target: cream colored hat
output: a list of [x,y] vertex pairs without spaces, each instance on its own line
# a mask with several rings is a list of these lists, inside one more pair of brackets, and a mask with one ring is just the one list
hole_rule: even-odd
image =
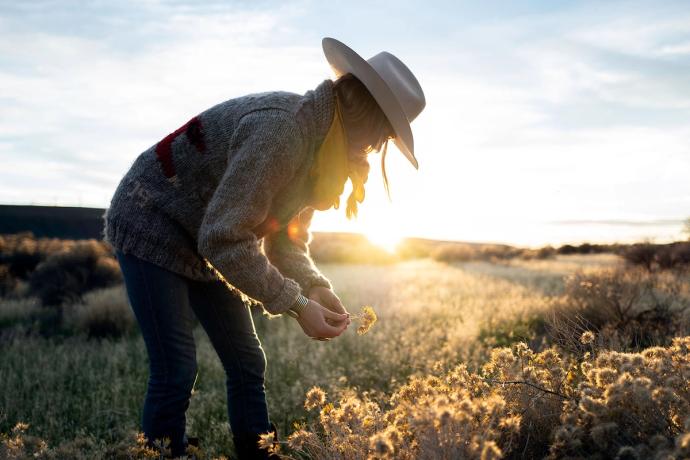
[[369,59],[365,60],[349,47],[335,39],[327,37],[322,39],[322,44],[325,56],[337,77],[351,73],[363,83],[378,103],[390,122],[396,134],[394,142],[399,149],[414,166],[418,169],[418,163],[414,153],[414,141],[410,124],[424,108],[426,104],[425,98],[420,84],[406,65],[396,57],[390,53],[382,51]]

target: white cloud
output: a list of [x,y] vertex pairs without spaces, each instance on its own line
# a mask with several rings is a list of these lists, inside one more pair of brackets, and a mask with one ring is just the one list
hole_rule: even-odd
[[[196,113],[225,99],[245,93],[273,88],[304,91],[328,76],[316,51],[297,46],[265,44],[276,40],[280,11],[255,13],[215,14],[210,16],[178,13],[151,28],[175,38],[132,54],[118,52],[97,39],[59,35],[29,31],[15,34],[0,42],[0,54],[19,65],[9,69],[0,67],[0,97],[8,102],[3,106],[2,135],[16,157],[33,158],[34,168],[50,159],[63,160],[71,176],[63,176],[56,168],[48,168],[37,174],[52,174],[54,181],[29,181],[26,169],[3,172],[4,182],[13,182],[15,196],[46,195],[40,190],[43,185],[50,188],[47,193],[61,203],[89,188],[88,182],[97,182],[111,193],[119,178],[137,154]],[[62,191],[55,191],[54,183],[61,181]],[[295,62],[306,64],[297,68]]]

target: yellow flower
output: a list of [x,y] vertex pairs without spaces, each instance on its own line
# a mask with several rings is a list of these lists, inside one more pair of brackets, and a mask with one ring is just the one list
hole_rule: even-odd
[[357,329],[357,334],[362,335],[368,332],[377,320],[377,316],[372,307],[368,306],[364,306],[360,315],[356,316],[361,320],[361,323]]

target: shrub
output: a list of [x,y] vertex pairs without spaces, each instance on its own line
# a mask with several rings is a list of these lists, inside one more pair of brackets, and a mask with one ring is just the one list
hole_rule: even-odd
[[[19,422],[7,433],[0,433],[0,458],[7,459],[40,459],[44,460],[67,459],[82,459],[99,458],[137,460],[142,459],[159,459],[170,454],[169,449],[155,449],[148,446],[144,434],[132,431],[120,430],[122,439],[110,445],[106,445],[88,434],[80,432],[75,439],[61,442],[58,446],[50,446],[43,438],[27,433],[30,429],[29,424]],[[190,446],[186,452],[193,458],[202,459],[210,458],[199,449]]]
[[432,251],[430,255],[432,259],[444,262],[464,262],[474,260],[476,259],[478,255],[476,249],[472,248],[470,245],[457,243],[449,243],[440,245]]
[[657,258],[657,262],[660,269],[672,269],[690,266],[690,242],[676,242],[668,245],[662,250],[660,252]]
[[498,262],[516,258],[527,259],[547,259],[556,256],[556,250],[552,247],[548,246],[538,249],[523,249],[505,245],[491,244],[482,245],[465,243],[443,243],[436,246],[430,253],[430,257],[436,260],[444,262],[465,262],[477,260],[492,262]]
[[136,332],[136,321],[127,299],[126,292],[123,285],[93,291],[84,295],[80,302],[66,306],[64,312],[64,327],[78,334],[84,334],[91,338],[118,337]]
[[108,287],[122,282],[122,276],[117,262],[112,256],[109,247],[104,243],[93,240],[77,241],[72,245],[51,255],[44,261],[39,264],[29,280],[30,292],[40,298],[44,305],[59,305],[65,302],[75,302],[86,292],[94,289]]
[[653,347],[638,353],[622,353],[611,351],[604,351],[592,358],[586,358],[576,371],[581,375],[578,385],[574,389],[577,397],[565,401],[559,427],[555,430],[549,458],[579,457],[618,458],[687,458],[690,454],[690,396],[685,377],[690,371],[690,337],[674,339],[669,348]]
[[481,260],[492,261],[497,261],[510,259],[521,255],[522,250],[510,246],[502,245],[482,245],[479,249],[479,257]]
[[619,245],[604,245],[598,244],[584,243],[577,246],[567,244],[559,247],[557,251],[558,254],[566,255],[579,254],[597,254],[611,252],[616,253],[619,249]]
[[384,407],[366,395],[348,391],[335,402],[329,402],[321,389],[313,388],[308,392],[305,407],[319,412],[315,422],[299,425],[283,444],[296,453],[314,458],[355,459],[471,458],[494,459],[507,457],[536,458],[616,458],[630,452],[629,458],[685,458],[690,452],[690,395],[683,377],[690,372],[690,337],[676,338],[668,348],[655,347],[636,354],[592,349],[578,360],[565,357],[552,347],[537,354],[522,343],[509,348],[496,348],[480,372],[471,372],[462,364],[439,376],[414,377],[392,394]]
[[683,275],[651,273],[641,269],[622,269],[618,268],[587,273],[578,272],[567,278],[564,296],[556,302],[553,314],[549,320],[551,337],[563,347],[572,351],[580,349],[579,338],[582,332],[591,329],[602,333],[598,335],[609,346],[617,348],[638,348],[646,346],[667,343],[672,337],[689,333],[688,324],[690,309],[690,298],[683,285]]
[[520,254],[520,258],[527,260],[536,259],[540,260],[551,259],[557,255],[556,249],[551,246],[547,246],[537,249],[526,249],[522,250]]
[[73,241],[67,240],[51,239],[47,238],[35,239],[31,232],[0,236],[0,264],[8,265],[10,274],[14,277],[23,279],[27,278],[40,262],[46,259],[50,254],[64,249],[72,245]]
[[7,265],[0,265],[0,297],[8,297],[12,296],[17,290],[18,285],[18,281],[10,272],[10,267]]
[[660,269],[671,269],[682,268],[690,266],[690,242],[676,242],[668,244],[660,245],[646,243],[634,244],[625,249],[622,254],[624,258],[629,264],[642,266],[649,271]]
[[0,329],[4,329],[21,324],[26,325],[31,324],[36,316],[40,311],[40,306],[38,299],[32,298],[26,299],[4,299],[0,300]]
[[632,245],[623,251],[622,257],[632,265],[641,265],[649,271],[653,268],[656,256],[656,246],[650,243],[640,243]]

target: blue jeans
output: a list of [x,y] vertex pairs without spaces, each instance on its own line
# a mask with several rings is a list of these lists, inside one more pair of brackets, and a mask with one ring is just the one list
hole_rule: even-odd
[[233,435],[244,435],[267,432],[270,428],[264,385],[266,358],[255,330],[251,312],[236,293],[231,292],[222,282],[199,282],[184,277],[128,254],[115,251],[123,273],[128,297],[140,327],[148,354],[150,371],[142,418],[142,429],[149,440],[170,438],[173,457],[182,455],[188,442],[185,433],[186,413],[197,374],[196,352],[193,331],[195,315],[205,330],[222,363],[226,374],[227,404],[230,425]]

